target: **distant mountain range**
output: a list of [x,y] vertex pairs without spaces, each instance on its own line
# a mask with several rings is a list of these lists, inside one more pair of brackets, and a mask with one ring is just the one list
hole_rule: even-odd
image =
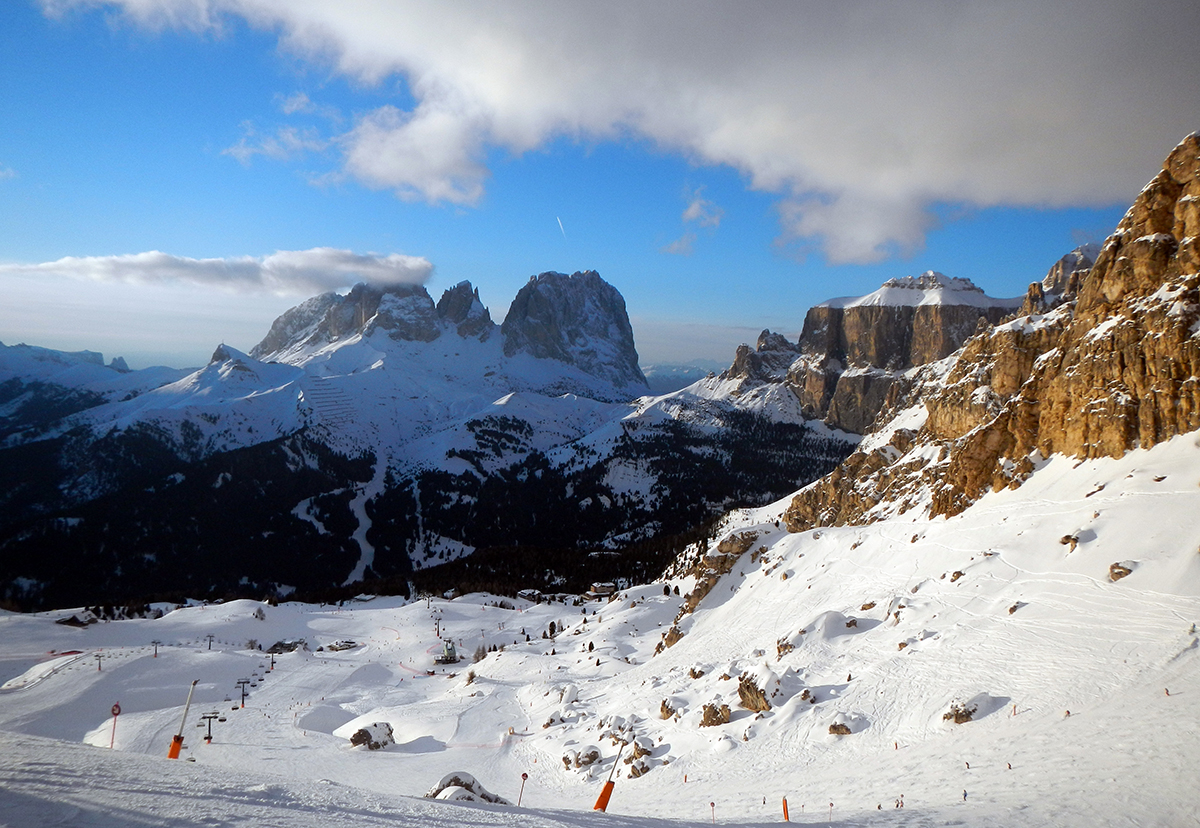
[[423,287],[358,285],[347,294],[318,295],[282,315],[249,354],[222,344],[199,371],[130,371],[90,353],[66,354],[22,345],[0,348],[0,546],[6,599],[20,606],[93,600],[94,595],[269,593],[294,587],[308,590],[406,573],[496,546],[553,549],[561,560],[544,578],[559,578],[587,550],[613,550],[696,528],[725,508],[773,500],[824,474],[852,450],[858,436],[808,424],[796,408],[699,392],[652,397],[640,369],[623,298],[594,272],[536,275],[519,291],[503,324],[497,326],[469,283],[450,288],[435,305]]
[[[686,538],[729,507],[767,504],[825,475],[850,454],[885,404],[904,389],[918,367],[949,355],[976,330],[1015,310],[1023,300],[993,300],[968,281],[933,273],[891,281],[866,297],[832,300],[809,310],[798,344],[765,330],[754,349],[742,345],[727,371],[705,372],[683,388],[655,395],[640,367],[623,298],[595,272],[539,274],[520,290],[499,326],[467,281],[447,290],[436,304],[423,287],[357,285],[345,295],[323,293],[282,314],[249,354],[221,344],[207,366],[192,372],[161,368],[133,371],[90,352],[67,354],[29,346],[0,347],[0,577],[5,600],[22,607],[93,601],[97,593],[137,598],[158,594],[284,594],[385,579],[401,590],[412,572],[470,556],[477,562],[504,558],[503,550],[538,550],[540,571],[527,574],[539,586],[581,576],[580,556],[609,576],[650,567],[644,545]],[[673,369],[650,377],[677,386],[681,371]]]

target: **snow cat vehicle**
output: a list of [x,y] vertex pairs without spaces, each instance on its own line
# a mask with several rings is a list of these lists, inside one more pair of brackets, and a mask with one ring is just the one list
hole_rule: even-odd
[[444,640],[442,652],[434,658],[435,664],[455,664],[460,660],[453,642],[449,640]]

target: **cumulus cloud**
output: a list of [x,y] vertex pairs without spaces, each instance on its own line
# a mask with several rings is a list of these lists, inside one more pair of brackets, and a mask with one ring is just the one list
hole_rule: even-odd
[[353,130],[343,137],[346,170],[367,185],[378,189],[392,189],[403,200],[422,200],[468,206],[477,204],[482,197],[487,171],[480,161],[484,142],[479,124],[461,111],[435,104],[423,104],[410,114],[391,106],[385,106],[361,118]]
[[754,188],[778,195],[784,236],[820,248],[832,261],[871,261],[920,244],[932,204],[959,203],[974,207],[1098,205],[1130,201],[1173,144],[1196,127],[1200,87],[1178,79],[1200,76],[1200,53],[1191,42],[1200,26],[1200,5],[1191,0],[1101,0],[1081,6],[1070,0],[930,0],[920,3],[807,0],[774,0],[734,4],[718,0],[618,0],[603,4],[544,2],[513,4],[364,0],[344,4],[258,0],[42,0],[51,13],[72,6],[113,6],[141,25],[211,31],[235,17],[280,36],[284,48],[363,84],[403,78],[416,104],[410,111],[387,106],[365,114],[339,141],[345,172],[373,187],[392,189],[404,198],[468,205],[479,203],[487,178],[485,159],[493,147],[518,154],[563,137],[592,141],[640,139],[699,164],[731,166]]
[[176,256],[157,251],[111,256],[67,257],[51,262],[35,264],[1,264],[0,274],[30,275],[47,274],[94,281],[145,284],[187,284],[211,286],[239,291],[305,295],[342,288],[361,281],[383,285],[424,283],[432,273],[432,264],[424,258],[397,254],[382,256],[324,247],[300,251],[280,251],[265,257],[241,257],[198,259]]

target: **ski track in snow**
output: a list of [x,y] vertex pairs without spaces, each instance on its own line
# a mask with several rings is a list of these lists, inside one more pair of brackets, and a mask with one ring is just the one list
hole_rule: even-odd
[[386,455],[381,448],[376,450],[372,479],[367,483],[357,488],[355,496],[349,504],[350,511],[357,517],[358,525],[352,537],[361,549],[361,556],[355,567],[344,581],[343,586],[363,580],[366,570],[374,564],[375,549],[366,536],[371,527],[371,521],[366,512],[366,503],[383,492],[387,471]]

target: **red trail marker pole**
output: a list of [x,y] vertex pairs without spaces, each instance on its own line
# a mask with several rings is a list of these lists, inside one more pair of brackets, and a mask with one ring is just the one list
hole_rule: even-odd
[[528,777],[528,773],[522,773],[521,777],[522,781],[518,799],[518,807],[520,806],[523,795],[523,789]]
[[785,823],[790,821],[789,817],[788,806],[786,797],[783,797],[782,801],[783,813],[783,817]]
[[119,703],[114,703],[111,709],[111,711],[113,718],[112,730],[110,738],[110,749],[113,748],[115,741],[115,730],[118,717],[121,711]]

